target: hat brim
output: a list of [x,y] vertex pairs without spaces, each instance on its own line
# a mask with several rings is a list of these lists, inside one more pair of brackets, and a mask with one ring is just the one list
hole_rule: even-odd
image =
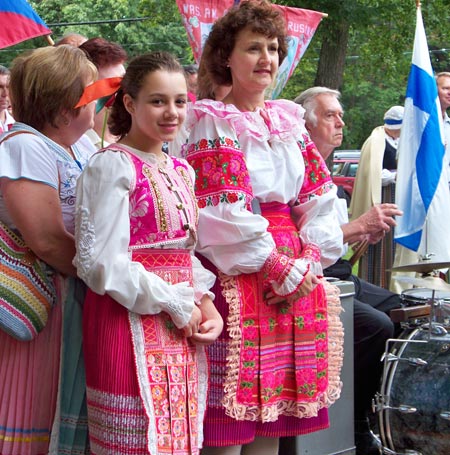
[[397,130],[401,129],[402,125],[403,124],[386,124],[385,122],[385,128],[392,130]]

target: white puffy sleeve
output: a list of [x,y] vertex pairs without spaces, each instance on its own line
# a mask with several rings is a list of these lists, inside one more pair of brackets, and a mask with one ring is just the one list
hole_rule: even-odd
[[235,132],[230,123],[217,117],[205,115],[200,121],[194,123],[189,137],[187,158],[196,173],[196,191],[200,209],[197,250],[208,259],[220,270],[226,274],[231,275],[246,273],[262,272],[277,293],[287,295],[295,291],[301,284],[308,269],[308,265],[292,259],[278,252],[272,236],[268,230],[268,220],[251,210],[249,206],[253,197],[249,182],[248,172]]
[[[272,236],[267,232],[268,222],[261,216],[250,211],[247,206],[249,195],[241,182],[239,173],[244,172],[239,161],[241,154],[235,147],[237,142],[236,133],[227,121],[209,116],[203,116],[200,121],[194,124],[190,132],[188,149],[191,144],[209,141],[213,145],[216,138],[222,138],[223,144],[216,144],[208,149],[208,154],[198,155],[188,155],[188,160],[197,172],[197,187],[202,194],[197,191],[197,196],[210,195],[202,199],[210,202],[203,204],[200,201],[199,238],[197,245],[197,251],[206,257],[224,273],[230,275],[236,275],[242,273],[253,273],[260,270],[275,246]],[[225,185],[223,191],[218,189],[218,182],[214,179],[226,167],[235,169],[229,172],[229,176],[236,181],[236,186]],[[204,189],[199,189],[202,184]],[[198,180],[204,179],[203,183]]]
[[305,141],[302,151],[305,163],[305,174],[303,183],[296,203],[292,209],[292,216],[303,244],[312,244],[319,248],[321,267],[325,268],[335,263],[345,252],[339,214],[339,200],[337,196],[337,188],[332,182],[326,164],[308,135],[304,135]]
[[101,295],[107,294],[129,310],[141,314],[155,314],[164,311],[168,313],[178,328],[182,328],[189,322],[194,304],[194,289],[186,283],[169,284],[156,275],[145,269],[140,263],[132,261],[128,252],[130,237],[129,210],[129,194],[134,176],[134,169],[125,153],[111,150],[106,150],[93,156],[77,182],[76,241],[77,251],[74,261],[79,277],[95,292]]
[[336,195],[335,186],[327,193],[296,206],[292,210],[292,214],[295,222],[299,230],[300,237],[303,244],[313,244],[319,247],[322,267],[325,268],[335,263],[345,252],[345,248],[343,242],[343,233],[340,227],[340,224],[337,207],[339,201]]

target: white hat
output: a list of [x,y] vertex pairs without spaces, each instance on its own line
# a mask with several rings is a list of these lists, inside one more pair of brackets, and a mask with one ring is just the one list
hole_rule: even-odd
[[402,125],[403,116],[404,110],[404,106],[394,106],[388,109],[384,115],[384,123],[386,127],[393,130],[400,129]]

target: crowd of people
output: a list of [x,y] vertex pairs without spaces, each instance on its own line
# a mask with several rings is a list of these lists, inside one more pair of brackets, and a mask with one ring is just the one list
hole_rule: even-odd
[[[0,330],[0,453],[6,455],[74,454],[281,455],[280,442],[330,427],[328,409],[339,396],[343,346],[339,291],[326,277],[354,282],[354,422],[356,455],[375,455],[380,451],[369,424],[372,400],[379,387],[386,340],[400,333],[388,314],[402,305],[399,293],[390,291],[386,272],[394,261],[392,234],[401,211],[394,203],[397,140],[401,131],[403,108],[395,105],[385,112],[384,125],[375,129],[363,147],[349,218],[341,190],[334,185],[325,161],[343,141],[344,111],[338,90],[313,86],[293,100],[267,100],[265,95],[287,53],[286,26],[283,16],[266,0],[246,0],[233,7],[213,24],[198,65],[181,66],[175,57],[165,52],[152,52],[129,59],[123,47],[100,37],[90,38],[71,33],[53,45],[18,56],[9,69],[0,66],[0,221],[18,232],[29,248],[51,269],[58,297],[45,328],[33,341],[23,342]],[[437,78],[446,138],[450,144],[450,73],[441,73]],[[345,256],[349,246],[369,244],[357,277]]]

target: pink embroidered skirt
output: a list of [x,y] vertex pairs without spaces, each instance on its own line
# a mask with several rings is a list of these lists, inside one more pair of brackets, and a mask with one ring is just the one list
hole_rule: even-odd
[[[258,273],[230,277],[219,273],[220,281],[213,290],[216,296],[215,303],[228,325],[217,342],[207,348],[210,364],[210,386],[204,432],[204,446],[224,446],[245,444],[254,440],[255,436],[272,437],[295,436],[327,428],[329,424],[327,410],[323,404],[328,384],[328,342],[327,301],[324,288],[321,284],[308,296],[300,299],[293,304],[267,305],[264,300],[263,277]],[[281,204],[272,204],[262,208],[279,251],[291,257],[300,257],[301,246],[297,231],[291,220],[289,207]]]
[[[84,346],[86,369],[89,427],[92,453],[96,455],[113,454],[117,455],[166,454],[187,455],[199,453],[202,437],[202,424],[206,399],[207,367],[203,350],[192,345],[174,325],[167,313],[149,316],[141,316],[130,312],[107,295],[101,296],[89,291],[86,299],[83,320]],[[191,257],[186,250],[148,250],[133,251],[133,260],[140,262],[150,271],[170,282],[192,281],[192,270]]]

